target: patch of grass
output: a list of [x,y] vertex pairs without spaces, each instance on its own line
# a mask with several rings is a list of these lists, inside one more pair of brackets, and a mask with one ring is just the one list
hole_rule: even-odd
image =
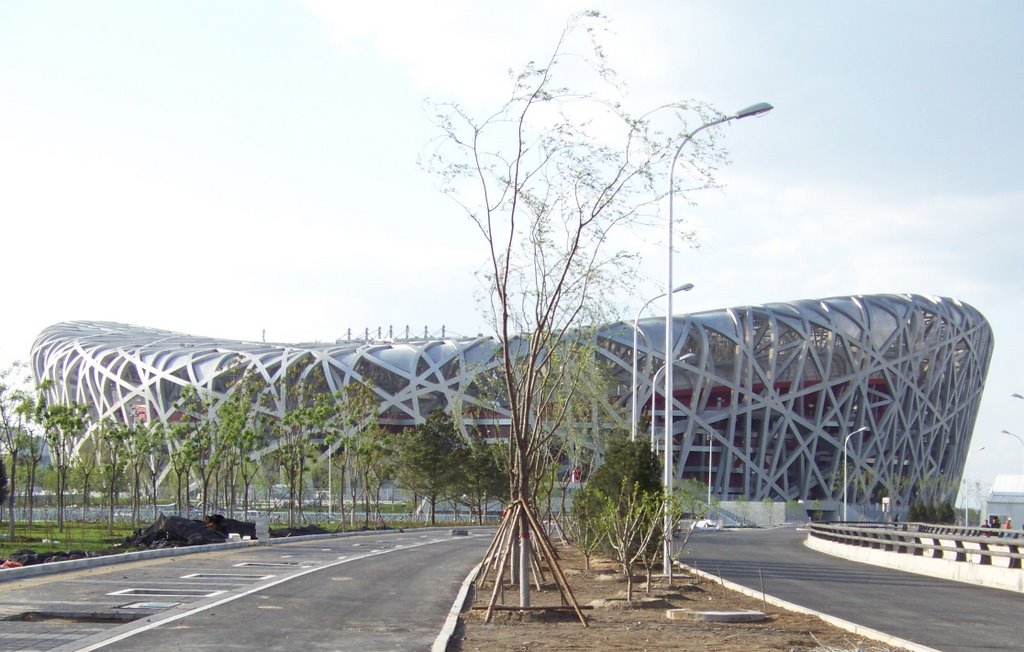
[[78,550],[89,552],[102,552],[111,548],[114,544],[121,543],[125,537],[135,531],[129,524],[114,523],[113,533],[108,533],[107,523],[76,521],[65,521],[63,532],[58,529],[55,521],[35,521],[30,529],[27,523],[15,523],[15,537],[13,541],[7,540],[7,523],[0,525],[0,559],[5,559],[16,550],[29,549],[39,553]]

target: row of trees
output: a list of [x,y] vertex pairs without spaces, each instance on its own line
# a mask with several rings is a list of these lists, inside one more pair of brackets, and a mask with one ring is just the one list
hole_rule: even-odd
[[[348,515],[352,524],[361,501],[364,525],[383,520],[380,495],[385,484],[400,484],[409,494],[426,497],[433,523],[439,499],[464,504],[482,521],[488,501],[507,497],[506,448],[459,430],[451,416],[438,411],[413,430],[395,433],[379,424],[379,404],[370,385],[353,383],[334,395],[326,391],[322,376],[314,372],[301,377],[299,370],[308,367],[297,364],[283,381],[272,387],[256,374],[235,373],[232,390],[219,403],[212,392],[185,386],[175,404],[175,417],[168,423],[130,418],[128,423],[107,419],[95,422],[85,404],[49,402],[47,382],[30,392],[20,365],[0,372],[0,443],[11,466],[7,504],[9,536],[14,537],[16,489],[20,489],[31,525],[37,487],[42,484],[53,490],[59,529],[63,529],[69,496],[80,494],[84,514],[94,493],[102,492],[110,526],[125,493],[130,503],[133,524],[147,495],[156,513],[160,484],[173,485],[173,498],[180,514],[191,514],[193,495],[203,513],[249,511],[254,485],[259,481],[268,489],[277,483],[287,486],[288,525],[304,520],[304,499],[311,487],[335,489],[327,500],[339,504],[342,523]],[[44,448],[49,454],[49,465],[44,467]]]

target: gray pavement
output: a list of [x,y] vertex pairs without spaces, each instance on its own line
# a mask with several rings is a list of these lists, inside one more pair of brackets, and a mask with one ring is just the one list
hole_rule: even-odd
[[680,559],[683,563],[755,590],[760,590],[759,569],[764,578],[765,590],[770,595],[922,645],[949,651],[1023,650],[1024,642],[1020,621],[1024,613],[1024,594],[976,586],[852,562],[811,550],[802,544],[808,533],[792,527],[757,530],[697,531]]
[[195,650],[428,650],[441,627],[466,574],[481,558],[492,533],[489,529],[471,531],[469,536],[451,536],[447,530],[322,539],[181,556],[63,573],[0,584],[0,651],[33,650],[161,650],[173,648]]

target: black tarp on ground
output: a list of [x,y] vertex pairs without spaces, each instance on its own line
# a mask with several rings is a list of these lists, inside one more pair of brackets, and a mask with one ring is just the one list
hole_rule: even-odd
[[239,521],[231,518],[227,518],[219,514],[212,514],[204,518],[205,526],[225,535],[225,537],[230,534],[237,534],[241,537],[249,537],[254,540],[257,539],[255,523]]
[[140,528],[124,540],[124,545],[150,549],[219,543],[223,543],[227,538],[226,534],[208,527],[201,522],[180,517],[161,514],[152,524],[145,528]]
[[66,551],[37,553],[29,549],[23,549],[12,552],[7,559],[14,561],[26,566],[51,562],[55,562],[101,556],[99,553],[90,553],[78,550],[74,551]]

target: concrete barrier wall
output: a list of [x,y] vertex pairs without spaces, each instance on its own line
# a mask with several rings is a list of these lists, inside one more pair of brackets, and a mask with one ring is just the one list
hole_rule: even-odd
[[1000,563],[994,560],[994,565],[980,565],[975,561],[959,562],[944,558],[935,558],[831,542],[809,534],[805,542],[806,546],[817,551],[854,561],[940,578],[1017,592],[1024,592],[1024,570],[1008,568],[1006,559]]

